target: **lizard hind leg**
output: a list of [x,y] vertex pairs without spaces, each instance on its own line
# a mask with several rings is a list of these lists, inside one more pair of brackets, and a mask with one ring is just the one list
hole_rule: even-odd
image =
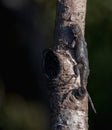
[[76,79],[80,74],[79,69],[77,65],[74,65],[73,68],[75,76]]

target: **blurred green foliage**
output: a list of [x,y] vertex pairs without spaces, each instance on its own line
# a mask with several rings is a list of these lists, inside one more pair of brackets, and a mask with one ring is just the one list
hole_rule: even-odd
[[[42,130],[49,129],[48,124],[49,124],[48,113],[46,107],[42,104],[38,102],[28,101],[27,101],[21,97],[22,96],[12,94],[8,95],[1,94],[3,97],[3,95],[5,96],[3,100],[2,100],[0,112],[0,128],[2,128],[4,130]],[[2,92],[3,94],[3,89]]]
[[[94,103],[97,112],[96,116],[92,111],[90,107],[89,111],[89,118],[90,130],[108,129],[111,127],[112,105],[112,85],[111,80],[112,68],[112,57],[111,59],[112,53],[112,0],[88,0],[87,5],[86,26],[86,30],[85,34],[87,43],[88,43],[88,47],[90,67],[90,73],[88,85],[88,91],[89,91]],[[1,90],[1,98],[3,98],[3,101],[0,99],[1,110],[0,125],[3,130],[47,130],[48,126],[48,118],[47,114],[46,109],[41,103],[29,101],[25,101],[22,97],[15,95],[5,95],[3,90]],[[41,29],[40,29],[43,34],[45,37],[46,44],[49,46],[53,46],[53,32],[55,23],[55,19],[56,1],[48,0],[34,0],[35,5],[37,6],[40,12],[40,18],[38,23],[40,24]],[[4,88],[2,84],[0,89]]]
[[112,54],[112,41],[111,37],[112,33],[112,6],[111,8],[112,1],[110,0],[104,1],[106,0],[90,0],[92,1],[88,1],[87,8],[86,27],[86,38],[88,45],[89,56],[90,66],[90,75],[89,80],[88,89],[91,95],[95,105],[97,112],[97,114],[95,115],[91,114],[93,113],[91,111],[89,116],[90,118],[90,129],[106,129],[110,128],[111,124],[111,118],[112,114],[111,110],[112,108],[112,104],[111,100],[112,96],[111,91],[112,93],[112,88],[111,77],[112,71],[111,66],[112,68],[112,62],[111,58]]

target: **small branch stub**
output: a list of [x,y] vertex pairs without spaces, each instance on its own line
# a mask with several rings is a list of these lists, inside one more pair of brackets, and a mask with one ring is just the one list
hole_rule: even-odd
[[78,100],[82,100],[85,96],[86,94],[86,90],[82,87],[77,88],[79,89],[74,89],[72,92],[72,93]]

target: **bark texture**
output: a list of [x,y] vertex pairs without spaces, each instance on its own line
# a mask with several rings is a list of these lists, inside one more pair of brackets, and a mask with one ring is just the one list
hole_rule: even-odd
[[51,129],[54,130],[87,130],[88,128],[88,94],[82,88],[79,92],[79,88],[81,87],[81,72],[80,74],[76,72],[76,68],[74,68],[77,64],[75,51],[73,40],[74,42],[74,37],[73,32],[72,32],[70,27],[72,24],[76,24],[80,29],[81,27],[82,34],[84,37],[85,16],[86,10],[86,0],[58,0],[57,3],[56,23],[55,30],[55,46],[53,50],[52,49],[48,49],[44,51],[44,68],[46,75],[48,79],[48,90],[50,103],[51,117]]

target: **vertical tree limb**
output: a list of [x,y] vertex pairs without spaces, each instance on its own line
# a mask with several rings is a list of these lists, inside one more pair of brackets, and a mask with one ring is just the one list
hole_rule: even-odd
[[58,0],[57,3],[56,23],[55,30],[55,46],[53,50],[52,49],[48,49],[44,51],[44,70],[48,79],[49,84],[48,87],[48,91],[50,100],[51,118],[51,124],[52,130],[87,130],[88,128],[88,94],[86,90],[87,80],[89,73],[88,57],[87,52],[86,43],[84,39],[85,18],[86,10],[86,0]]
[[78,24],[80,26],[83,33],[84,34],[85,27],[85,23],[86,7],[86,0],[57,0],[57,6],[56,21],[55,31],[56,35],[54,36],[58,39],[57,40],[64,35],[65,36],[65,34],[64,34],[65,30],[63,30],[63,28],[68,26],[72,23]]

